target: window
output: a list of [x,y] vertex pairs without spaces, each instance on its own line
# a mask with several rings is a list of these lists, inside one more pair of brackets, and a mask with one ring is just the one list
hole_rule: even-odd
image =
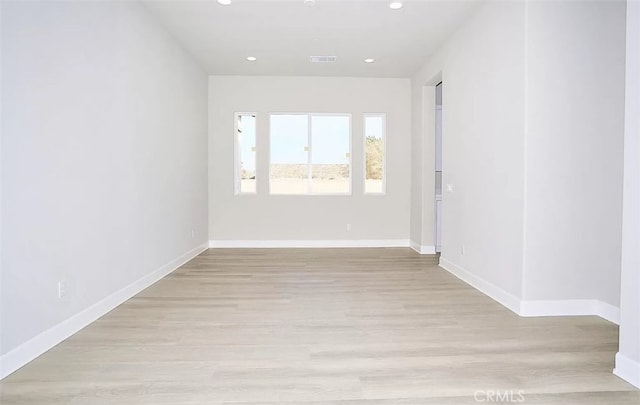
[[271,115],[270,120],[270,141],[271,145],[270,158],[270,193],[275,194],[304,194],[308,192],[308,179],[309,175],[308,164],[308,117],[304,115]]
[[311,191],[313,193],[345,194],[349,194],[351,190],[350,177],[351,146],[350,133],[350,116],[311,116]]
[[365,135],[364,139],[365,145],[365,188],[364,186],[365,193],[376,194],[381,194],[385,193],[386,183],[385,152],[385,136],[386,118],[385,114],[364,114],[364,127]]
[[270,175],[270,194],[351,194],[351,131],[350,114],[271,114],[270,119],[270,140],[271,144]]
[[237,113],[235,116],[235,193],[238,194],[256,193],[256,114],[248,113]]

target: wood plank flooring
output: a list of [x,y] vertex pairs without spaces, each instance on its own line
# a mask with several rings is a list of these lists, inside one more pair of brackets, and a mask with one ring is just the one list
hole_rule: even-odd
[[617,326],[595,317],[521,318],[436,266],[435,258],[400,249],[371,249],[209,250],[20,370],[0,382],[1,404],[320,404],[369,405],[466,404],[489,403],[491,391],[500,393],[499,402],[546,404],[640,404],[640,392],[611,373],[618,340]]

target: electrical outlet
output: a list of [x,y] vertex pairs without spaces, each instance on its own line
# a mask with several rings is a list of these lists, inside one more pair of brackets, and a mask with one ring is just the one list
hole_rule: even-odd
[[346,225],[346,229],[347,231],[351,231],[351,224],[349,223],[347,224]]
[[192,228],[191,233],[192,240],[194,237],[195,239],[195,232]]
[[461,245],[460,250],[460,254],[463,255],[464,255],[464,245]]
[[58,284],[58,299],[65,299],[67,296],[67,285],[65,281],[59,281]]

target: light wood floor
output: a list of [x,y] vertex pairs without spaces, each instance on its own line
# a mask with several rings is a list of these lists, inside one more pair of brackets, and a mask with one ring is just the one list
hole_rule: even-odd
[[487,404],[485,391],[512,392],[511,400],[520,401],[520,389],[527,404],[640,404],[640,392],[611,374],[618,341],[617,326],[596,317],[520,318],[436,266],[434,259],[420,256],[407,249],[290,250],[210,250],[1,382],[1,404],[12,404],[367,404],[410,405],[435,404],[478,404],[473,396]]

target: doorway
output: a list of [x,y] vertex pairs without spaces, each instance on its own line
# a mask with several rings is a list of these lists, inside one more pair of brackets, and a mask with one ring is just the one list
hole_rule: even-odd
[[442,88],[443,90],[442,81],[435,86],[435,173],[435,252],[440,254],[442,245]]

